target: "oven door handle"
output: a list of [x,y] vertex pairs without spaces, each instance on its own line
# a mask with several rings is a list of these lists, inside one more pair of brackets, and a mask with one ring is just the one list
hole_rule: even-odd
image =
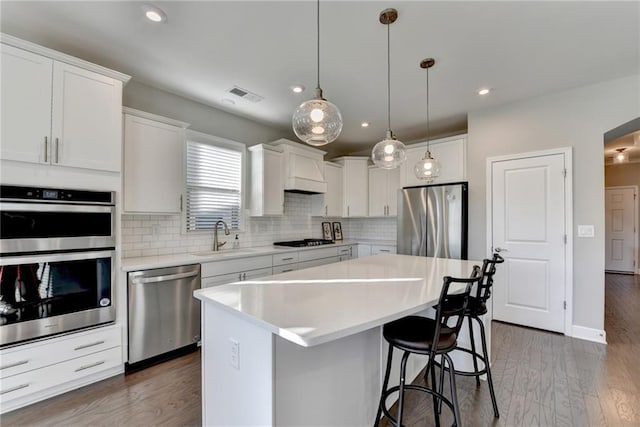
[[114,206],[110,205],[105,206],[103,205],[70,204],[52,203],[27,203],[5,202],[0,204],[0,211],[7,212],[15,211],[20,212],[69,212],[92,213],[112,213],[114,210]]
[[132,279],[131,282],[133,284],[144,284],[164,282],[169,281],[183,279],[197,276],[199,272],[195,271],[193,272],[179,273],[175,274],[159,276],[139,278]]

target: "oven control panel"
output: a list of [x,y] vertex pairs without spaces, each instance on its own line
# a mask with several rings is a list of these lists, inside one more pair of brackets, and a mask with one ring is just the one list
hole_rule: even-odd
[[113,192],[105,191],[95,191],[47,188],[37,187],[31,187],[2,185],[0,188],[0,199],[4,201],[12,200],[15,201],[27,201],[31,200],[36,201],[88,203],[113,204],[114,200]]

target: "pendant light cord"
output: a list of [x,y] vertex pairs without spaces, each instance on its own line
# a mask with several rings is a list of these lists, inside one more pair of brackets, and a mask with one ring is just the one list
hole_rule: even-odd
[[388,125],[388,131],[391,136],[391,125],[390,127],[391,119],[390,96],[390,24],[387,24],[387,43],[388,47],[387,52],[387,97],[388,103],[387,101]]
[[320,0],[317,0],[317,89],[320,89]]
[[426,108],[427,114],[427,150],[430,154],[430,126],[429,105],[429,67],[427,67],[426,72],[427,70],[426,79],[426,94],[427,106],[426,104],[427,110]]

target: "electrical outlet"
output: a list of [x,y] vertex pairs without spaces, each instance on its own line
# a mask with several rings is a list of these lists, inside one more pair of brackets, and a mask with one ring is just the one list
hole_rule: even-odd
[[232,338],[229,338],[230,346],[230,362],[233,367],[238,370],[240,369],[239,366],[239,361],[240,357],[239,350],[239,342]]

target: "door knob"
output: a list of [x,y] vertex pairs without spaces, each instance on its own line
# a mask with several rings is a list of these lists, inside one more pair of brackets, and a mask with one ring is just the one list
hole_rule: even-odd
[[494,250],[499,253],[500,252],[504,252],[508,251],[508,250],[504,248],[496,247]]

